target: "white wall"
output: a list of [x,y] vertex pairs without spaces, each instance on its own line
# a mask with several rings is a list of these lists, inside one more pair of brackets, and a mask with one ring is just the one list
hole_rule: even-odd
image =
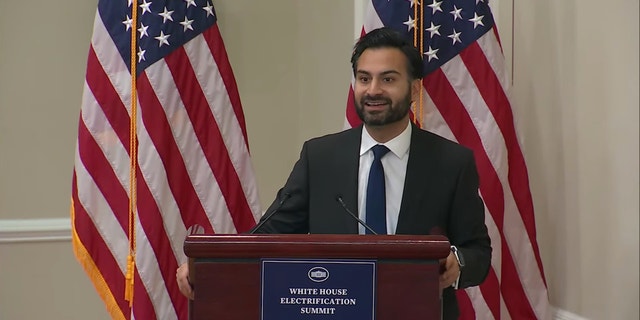
[[[74,258],[69,240],[26,242],[7,242],[22,237],[15,227],[16,219],[67,218],[69,214],[70,187],[78,117],[87,55],[97,1],[82,2],[63,0],[56,2],[32,2],[0,1],[0,319],[107,319],[108,315],[91,284]],[[251,150],[263,207],[267,206],[286,179],[299,153],[302,142],[311,137],[341,129],[349,82],[349,56],[353,42],[352,28],[353,4],[343,0],[319,1],[280,0],[276,1],[214,0],[219,19],[219,25],[236,78],[244,107]],[[53,21],[45,26],[32,21]],[[329,15],[333,17],[329,25],[324,17]],[[36,301],[38,308],[29,307]],[[26,225],[39,223],[29,220]]]
[[[510,1],[499,1],[499,25],[508,58],[512,32],[514,85],[512,98],[523,136],[537,218],[539,239],[552,305],[589,319],[638,319],[638,236],[639,232],[638,127],[638,2],[634,0],[614,0],[604,3],[593,0],[566,0]],[[275,1],[215,0],[220,25],[242,98],[262,203],[266,206],[286,178],[305,138],[339,130],[342,126],[349,77],[349,59],[354,33],[354,2],[342,0],[279,0]],[[0,242],[8,219],[68,218],[71,173],[83,78],[96,1],[0,1]],[[0,243],[0,319],[108,319],[107,313],[72,254],[69,240],[49,242]],[[510,23],[512,4],[514,27]]]
[[526,141],[524,145],[537,217],[538,235],[552,304],[591,319],[638,319],[638,270],[639,196],[638,164],[638,89],[638,0],[616,0],[603,3],[589,0],[570,1],[537,0],[515,2],[514,55],[514,98],[520,112],[520,122]]

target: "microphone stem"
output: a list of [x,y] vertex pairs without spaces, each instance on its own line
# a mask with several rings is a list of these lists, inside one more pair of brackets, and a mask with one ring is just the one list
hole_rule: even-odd
[[359,218],[350,210],[348,208],[344,202],[341,196],[337,197],[337,199],[338,201],[348,214],[352,216],[355,219],[363,226],[374,235],[378,235],[378,233],[376,232],[363,221]]
[[264,219],[260,219],[262,220],[248,233],[251,234],[255,234],[266,222],[270,220],[273,215],[280,210],[284,203],[288,200],[291,195],[291,193],[285,193],[283,198],[278,204],[276,208],[268,214],[264,216]]

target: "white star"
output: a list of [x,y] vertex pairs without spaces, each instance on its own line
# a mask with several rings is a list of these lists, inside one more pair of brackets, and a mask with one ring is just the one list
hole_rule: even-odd
[[167,11],[167,8],[165,7],[163,12],[158,14],[163,17],[163,23],[166,23],[167,20],[173,21],[172,14],[175,11]]
[[161,29],[161,32],[159,36],[155,37],[154,38],[159,41],[159,46],[160,48],[163,44],[170,45],[168,41],[167,40],[170,36],[169,34],[165,35]]
[[430,32],[430,37],[433,38],[434,34],[436,35],[440,35],[439,30],[439,29],[441,26],[442,25],[437,25],[437,26],[432,23],[434,22],[431,22],[431,26],[425,30]]
[[415,27],[415,20],[410,16],[409,16],[407,21],[403,22],[404,25],[407,25],[408,29],[407,31],[409,31],[413,28]]
[[128,7],[130,7],[132,5],[133,1],[134,0],[128,0]]
[[132,23],[133,21],[127,14],[126,18],[127,19],[121,22],[126,26],[126,31],[130,31],[128,30],[132,27]]
[[462,43],[461,42],[460,38],[461,32],[456,32],[454,28],[453,31],[453,33],[451,35],[447,36],[453,40],[452,45],[455,45],[457,41],[458,42]]
[[142,50],[139,46],[139,50],[137,54],[138,56],[138,62],[145,61],[146,61],[145,56],[144,56],[146,52],[146,50]]
[[148,2],[145,0],[143,0],[143,2],[144,3],[140,4],[140,8],[144,9],[141,15],[142,15],[146,12],[147,12],[151,13],[150,6],[152,3],[153,2]]
[[427,6],[431,8],[432,8],[432,14],[435,14],[436,11],[438,11],[442,12],[442,9],[440,7],[442,3],[442,1],[438,2],[435,1],[437,0],[433,0],[433,3]]
[[437,53],[440,50],[438,49],[432,49],[430,45],[429,48],[430,49],[426,52],[424,52],[428,57],[428,62],[429,62],[433,59],[434,59],[438,60]]
[[141,27],[137,29],[140,34],[140,38],[141,40],[144,36],[148,36],[147,29],[150,27],[148,26],[143,26],[145,25],[141,23]]
[[215,16],[213,12],[213,6],[211,5],[207,2],[207,5],[205,7],[201,8],[207,12],[207,17],[209,17],[209,15]]
[[198,6],[195,4],[195,0],[184,0],[187,4],[187,8],[188,8],[192,5],[196,7]]
[[484,16],[485,15],[479,16],[476,14],[478,13],[474,13],[474,18],[468,20],[474,23],[474,29],[479,25],[485,26],[484,25],[482,21],[482,20]]
[[486,2],[483,0],[476,0],[476,4],[478,4],[480,2]]
[[416,5],[420,5],[419,1],[418,3],[419,0],[406,0],[410,2],[410,7],[413,8],[415,4]]
[[457,6],[454,5],[453,11],[450,11],[450,12],[453,16],[453,20],[456,21],[458,17],[459,18],[462,19],[461,13],[462,9],[458,9]]
[[194,20],[188,20],[186,16],[185,17],[184,21],[180,22],[181,25],[183,25],[183,30],[185,33],[187,29],[194,30],[192,26],[190,25],[192,24]]

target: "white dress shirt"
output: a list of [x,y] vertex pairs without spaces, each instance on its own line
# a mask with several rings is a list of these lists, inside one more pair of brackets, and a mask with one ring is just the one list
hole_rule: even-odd
[[[409,154],[409,149],[411,137],[411,125],[409,122],[407,127],[402,133],[391,140],[383,144],[390,150],[381,160],[384,169],[385,183],[386,207],[386,216],[387,234],[395,234],[397,225],[402,198]],[[359,218],[366,222],[366,196],[369,172],[374,158],[373,152],[371,148],[379,143],[373,139],[364,126],[362,133],[360,152],[358,188],[358,198]],[[359,225],[359,234],[365,234],[365,226]]]

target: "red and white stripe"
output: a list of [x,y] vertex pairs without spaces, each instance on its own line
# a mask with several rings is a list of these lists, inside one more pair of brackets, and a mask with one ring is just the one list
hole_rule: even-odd
[[[428,130],[473,149],[480,177],[480,193],[485,203],[486,221],[493,247],[492,268],[486,281],[480,286],[457,292],[461,309],[461,319],[551,319],[551,311],[543,269],[537,244],[533,206],[524,157],[519,144],[508,94],[509,82],[499,41],[494,30],[486,34],[436,71],[432,72],[423,79],[424,93],[423,125]],[[384,26],[370,2],[365,14],[363,33]],[[356,127],[360,122],[353,107],[353,98],[349,97],[346,115],[346,124]]]
[[100,17],[96,14],[88,62],[79,127],[72,191],[73,242],[76,255],[94,283],[113,319],[187,319],[187,300],[179,292],[175,277],[176,268],[186,260],[182,247],[189,228],[210,233],[234,233],[249,230],[261,213],[247,142],[245,122],[235,81],[217,25],[212,27],[166,57],[146,69],[137,79],[137,136],[138,140],[136,236],[136,266],[133,308],[124,299],[126,260],[129,253],[128,234],[129,172],[129,134],[131,91],[131,76]]

